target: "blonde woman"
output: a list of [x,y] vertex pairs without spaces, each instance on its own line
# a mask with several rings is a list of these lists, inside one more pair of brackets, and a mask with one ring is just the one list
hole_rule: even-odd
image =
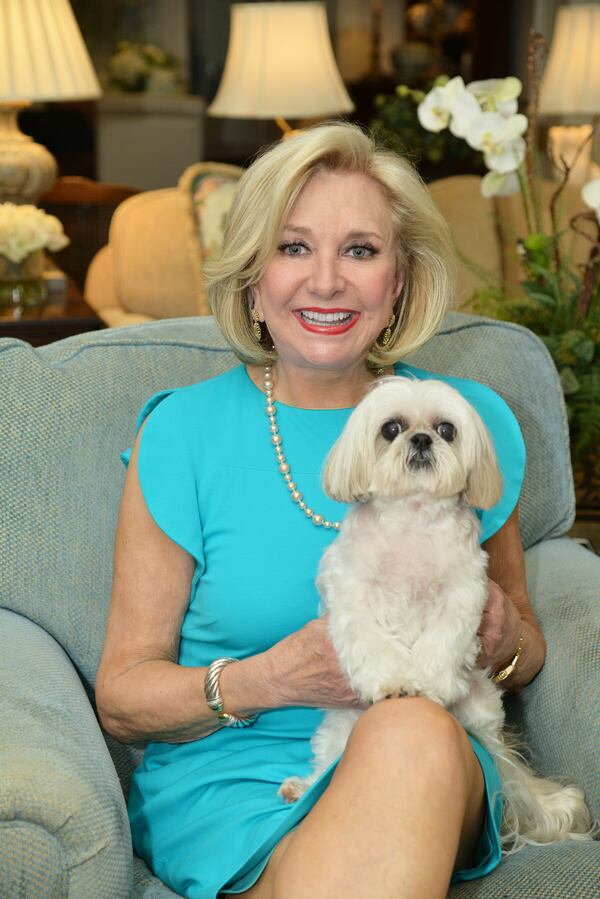
[[[484,876],[500,859],[501,786],[489,755],[442,708],[422,698],[391,699],[374,705],[361,716],[343,756],[294,804],[286,804],[277,791],[285,777],[309,770],[311,737],[325,709],[358,704],[342,676],[319,607],[314,581],[321,553],[335,536],[346,509],[326,496],[320,486],[320,466],[351,412],[380,369],[432,377],[399,361],[436,332],[452,292],[451,249],[447,228],[413,169],[398,156],[377,148],[361,130],[348,124],[327,124],[270,148],[244,174],[228,222],[222,255],[211,267],[208,282],[215,316],[241,364],[213,379],[153,396],[141,413],[137,438],[130,455],[117,533],[114,587],[105,649],[96,683],[102,725],[122,742],[150,741],[133,779],[128,806],[135,849],[165,883],[181,895],[203,899],[233,893],[259,899],[444,897],[450,881]],[[523,636],[524,646],[508,682],[515,690],[530,681],[544,663],[544,641],[527,600],[517,515],[524,460],[523,441],[512,413],[495,393],[476,382],[449,379],[475,404],[492,432],[505,481],[501,503],[482,515],[482,539],[489,554],[490,595],[481,625],[482,665],[505,669]]]

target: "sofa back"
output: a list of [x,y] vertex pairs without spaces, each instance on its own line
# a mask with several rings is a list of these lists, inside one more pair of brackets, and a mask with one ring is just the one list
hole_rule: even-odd
[[[71,657],[91,698],[103,642],[111,587],[114,532],[124,472],[118,453],[132,444],[137,416],[145,400],[157,390],[195,382],[224,371],[236,362],[211,317],[194,317],[89,333],[36,349],[16,339],[0,339],[0,604],[33,620],[53,635]],[[522,537],[526,546],[567,531],[573,520],[574,505],[565,413],[558,377],[542,342],[519,326],[457,314],[450,314],[440,332],[409,360],[415,364],[440,373],[478,378],[500,393],[516,413],[525,436],[528,458],[521,516]],[[126,748],[110,745],[121,772],[132,762]]]

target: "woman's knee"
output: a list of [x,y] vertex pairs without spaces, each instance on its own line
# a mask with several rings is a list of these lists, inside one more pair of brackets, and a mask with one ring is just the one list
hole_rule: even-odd
[[404,697],[381,701],[369,708],[358,720],[352,732],[347,748],[349,754],[360,754],[366,760],[371,756],[375,764],[383,764],[387,758],[391,762],[402,759],[408,762],[417,761],[414,771],[426,772],[434,768],[440,778],[446,775],[457,787],[456,778],[471,780],[474,754],[466,733],[455,717],[437,703],[422,697]]

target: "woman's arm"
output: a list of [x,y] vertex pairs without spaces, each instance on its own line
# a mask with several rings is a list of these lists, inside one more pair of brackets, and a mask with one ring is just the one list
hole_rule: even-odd
[[517,506],[500,530],[484,543],[483,547],[489,555],[488,574],[491,582],[488,601],[479,631],[483,648],[478,663],[481,667],[490,666],[495,673],[508,666],[516,652],[520,637],[524,635],[524,646],[515,670],[502,685],[509,691],[517,691],[531,681],[543,666],[546,649],[545,640],[530,605],[527,592],[524,557],[520,536]]
[[[137,472],[139,436],[133,450],[126,477],[116,534],[113,586],[105,646],[98,671],[96,685],[97,709],[102,726],[121,741],[163,740],[173,742],[182,742],[206,735],[219,727],[215,714],[205,704],[203,686],[205,669],[176,665],[182,623],[189,599],[195,560],[160,530],[149,513],[142,495]],[[260,664],[254,664],[246,675],[249,692],[260,696]],[[252,690],[253,678],[259,682]]]
[[[97,710],[103,728],[122,742],[157,741],[180,743],[204,737],[221,727],[214,712],[204,702],[204,680],[207,668],[177,665],[181,627],[188,604],[195,562],[193,558],[160,530],[148,511],[139,484],[137,466],[140,432],[133,449],[126,477],[116,534],[114,579],[105,645],[97,674],[96,687]],[[310,622],[266,652],[227,666],[221,673],[220,686],[226,712],[240,716],[286,705],[335,707],[356,704],[356,698],[343,678],[323,618]]]

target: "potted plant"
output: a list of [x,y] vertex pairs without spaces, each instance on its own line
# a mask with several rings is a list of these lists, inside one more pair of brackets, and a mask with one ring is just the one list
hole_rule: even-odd
[[[519,295],[510,296],[474,263],[473,270],[483,276],[483,284],[468,304],[476,312],[523,324],[542,338],[558,369],[568,412],[579,511],[600,509],[600,287],[600,179],[589,182],[582,189],[582,210],[565,223],[560,222],[560,200],[576,160],[568,164],[563,158],[554,161],[559,177],[549,200],[550,229],[543,226],[536,143],[539,84],[536,66],[536,50],[543,38],[533,33],[530,39],[530,67],[533,97],[528,117],[517,111],[522,86],[519,80],[511,77],[464,84],[462,78],[439,78],[425,95],[403,87],[411,95],[421,127],[434,135],[447,131],[481,153],[487,170],[480,186],[485,197],[521,194],[527,232],[515,236],[515,251],[519,256],[522,275]],[[567,234],[575,231],[587,245],[587,260],[577,266],[563,249]]]

